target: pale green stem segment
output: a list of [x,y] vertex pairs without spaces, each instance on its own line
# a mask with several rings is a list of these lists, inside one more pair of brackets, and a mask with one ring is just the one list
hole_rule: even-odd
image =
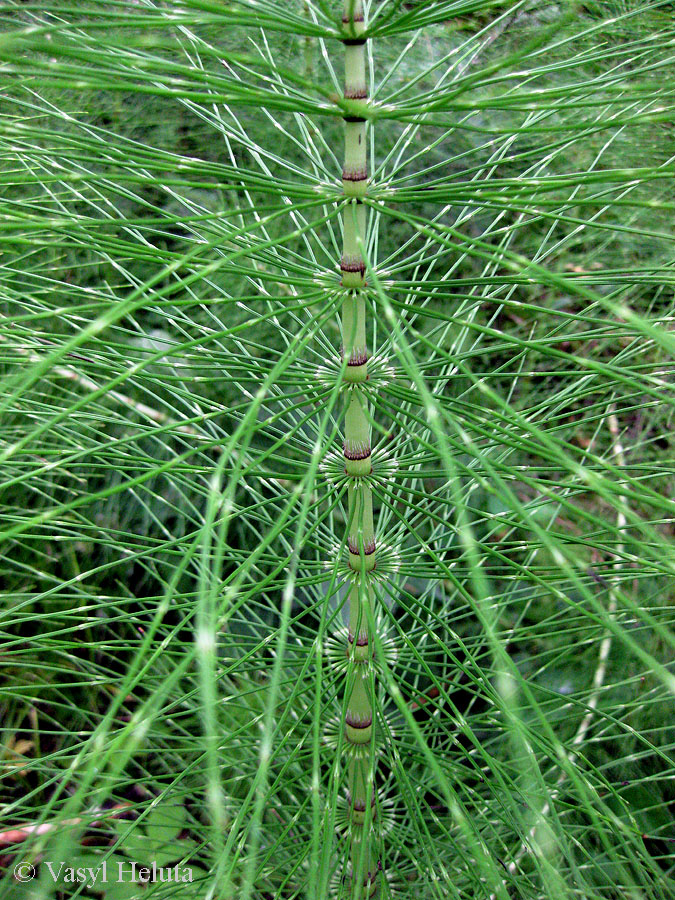
[[[362,198],[366,194],[368,176],[366,158],[366,121],[345,121],[345,161],[343,169],[343,188],[346,196],[351,197]],[[355,51],[361,48],[347,48]]]
[[367,367],[366,322],[365,302],[361,293],[354,291],[343,300],[342,317],[343,353],[347,353],[348,365],[345,375],[345,380],[352,382],[362,382],[367,380]]
[[345,416],[345,438],[343,448],[345,460],[345,470],[348,475],[353,476],[369,475],[372,468],[371,460],[370,427],[366,411],[366,400],[358,388],[351,389]]
[[347,361],[344,378],[347,383],[344,435],[345,472],[349,476],[348,489],[349,522],[347,539],[349,567],[354,573],[349,595],[349,630],[348,653],[351,662],[347,678],[347,696],[344,732],[349,751],[347,774],[349,792],[350,894],[352,900],[371,897],[376,893],[379,864],[377,842],[374,827],[376,815],[374,788],[373,744],[375,737],[373,718],[373,638],[369,630],[374,602],[372,573],[376,565],[376,547],[372,492],[368,477],[371,472],[371,426],[365,384],[368,380],[368,358],[366,318],[364,249],[366,242],[367,215],[363,201],[368,189],[368,161],[366,137],[367,106],[365,17],[361,0],[345,0],[342,21],[345,56],[345,98],[350,101],[349,117],[345,117],[345,156],[342,177],[344,195],[352,201],[345,206],[343,220],[343,250],[340,266],[345,296],[342,309],[342,352]]
[[[365,286],[365,265],[358,238],[365,239],[366,217],[365,205],[356,199],[345,210],[343,221],[344,234],[343,239],[343,253],[341,261],[342,283],[345,288],[361,289]],[[355,203],[355,209],[351,208]]]

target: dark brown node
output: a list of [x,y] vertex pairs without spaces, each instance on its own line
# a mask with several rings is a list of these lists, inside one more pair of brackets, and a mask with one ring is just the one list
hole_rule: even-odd
[[370,447],[361,450],[349,451],[343,446],[343,453],[345,458],[351,461],[354,461],[366,459],[370,457],[372,452]]
[[[368,543],[364,545],[364,551],[363,549],[364,556],[368,556],[373,554],[376,549],[376,543],[374,539]],[[360,555],[359,549],[355,542],[350,539],[348,541],[349,552],[353,555]]]
[[356,170],[351,170],[344,168],[342,174],[342,178],[344,181],[355,182],[360,182],[368,179],[368,172],[367,168],[364,168]]
[[[359,636],[356,640],[356,647],[367,647],[369,643],[368,637],[363,637]],[[348,635],[348,639],[349,643],[354,643],[354,637],[351,630]]]
[[[361,800],[357,800],[351,803],[351,794],[348,793],[348,798],[351,804],[353,810],[360,812],[365,812],[366,806],[365,801]],[[376,800],[375,793],[371,791],[371,806],[373,809],[376,805]]]
[[368,98],[368,92],[366,88],[362,88],[358,87],[360,88],[345,89],[344,95],[344,99],[355,100],[360,100]]
[[363,352],[352,355],[352,356],[346,365],[351,366],[360,366],[366,364],[369,358],[367,352]]
[[[366,364],[369,358],[367,351],[354,351],[347,364],[349,366],[360,366]],[[340,348],[340,358],[344,360],[344,347],[343,344]]]
[[350,716],[347,712],[345,719],[346,724],[350,727],[356,730],[366,729],[372,726],[372,714],[366,721],[356,723]]
[[340,269],[344,272],[357,273],[365,274],[366,268],[363,259],[353,260],[347,260],[343,257],[340,264]]

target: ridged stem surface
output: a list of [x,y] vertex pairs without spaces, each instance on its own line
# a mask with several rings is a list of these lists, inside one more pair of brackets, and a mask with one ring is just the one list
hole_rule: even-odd
[[368,368],[364,249],[366,245],[367,216],[364,201],[368,183],[368,158],[366,138],[367,108],[365,17],[361,1],[345,0],[342,20],[345,55],[345,78],[344,97],[350,101],[350,115],[345,117],[345,153],[342,177],[344,194],[349,200],[343,213],[343,249],[340,267],[345,294],[342,310],[342,353],[347,362],[344,378],[346,403],[343,446],[345,469],[348,479],[348,563],[352,573],[349,595],[349,632],[347,653],[350,661],[345,687],[346,705],[344,736],[347,746],[347,777],[349,804],[349,853],[351,868],[345,879],[352,900],[374,896],[376,891],[379,864],[375,829],[376,811],[374,788],[374,697],[373,637],[370,633],[374,598],[372,575],[376,565],[376,547],[372,492],[368,477],[371,473],[371,428],[367,394]]

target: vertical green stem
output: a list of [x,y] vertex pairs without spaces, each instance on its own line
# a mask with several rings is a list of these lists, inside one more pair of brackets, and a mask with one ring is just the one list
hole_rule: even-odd
[[343,210],[343,249],[340,267],[345,294],[342,310],[342,354],[348,360],[344,376],[346,384],[346,405],[344,431],[345,471],[349,477],[348,494],[349,522],[347,538],[349,566],[354,573],[349,594],[349,668],[347,678],[344,732],[349,752],[347,776],[349,794],[350,896],[354,900],[373,896],[377,888],[378,857],[375,831],[373,697],[373,641],[369,626],[374,598],[372,574],[376,564],[376,548],[372,493],[368,477],[371,472],[371,430],[367,394],[364,388],[368,378],[364,251],[367,225],[366,208],[363,202],[368,187],[368,161],[366,137],[368,94],[366,82],[365,21],[362,0],[345,0],[342,21],[345,56],[345,99],[349,100],[349,115],[345,115],[345,155],[342,177],[344,196],[350,200]]

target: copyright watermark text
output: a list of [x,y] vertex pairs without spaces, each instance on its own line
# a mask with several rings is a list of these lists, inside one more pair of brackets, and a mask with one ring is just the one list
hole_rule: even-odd
[[[171,867],[158,867],[155,862],[150,866],[143,866],[129,860],[111,862],[104,860],[98,867],[78,867],[70,865],[64,861],[43,860],[40,865],[42,871],[46,871],[53,882],[60,884],[83,884],[90,888],[109,883],[135,883],[146,884],[166,882],[188,883],[193,881],[192,868],[179,865]],[[21,862],[14,866],[14,879],[19,882],[30,882],[36,875],[36,869],[31,863]]]
[[33,865],[25,862],[20,862],[14,868],[14,878],[19,882],[26,882],[32,880],[35,876],[36,873]]

